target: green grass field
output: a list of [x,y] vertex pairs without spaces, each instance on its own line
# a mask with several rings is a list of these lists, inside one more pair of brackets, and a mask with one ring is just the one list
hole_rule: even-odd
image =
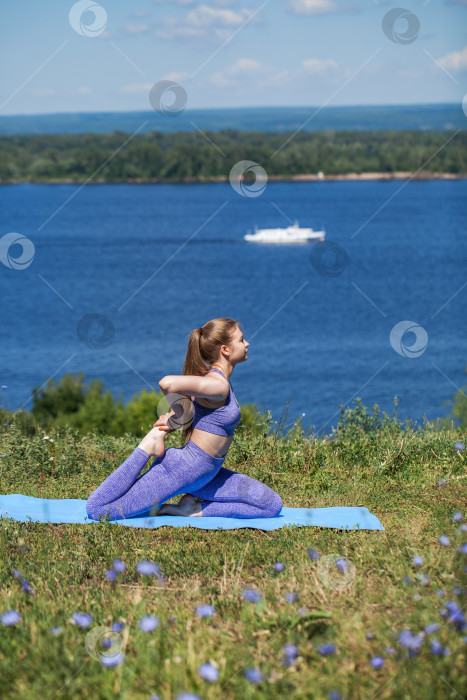
[[[0,665],[2,698],[105,698],[211,700],[279,698],[412,699],[464,698],[467,690],[466,642],[467,632],[462,611],[466,598],[466,453],[458,443],[466,440],[459,430],[436,430],[428,422],[419,431],[393,420],[369,428],[366,422],[351,420],[330,439],[306,438],[295,430],[284,436],[237,429],[225,466],[263,481],[279,493],[286,507],[366,506],[382,523],[386,531],[347,531],[310,527],[292,527],[269,531],[249,529],[214,531],[190,528],[135,529],[107,522],[84,525],[20,523],[6,518],[0,519],[1,583]],[[0,458],[1,494],[14,493],[55,498],[84,498],[134,450],[138,440],[93,435],[81,437],[69,429],[26,438],[15,425],[0,428]],[[145,575],[136,570],[139,562],[157,563],[159,574]],[[112,582],[107,576],[116,558],[125,564]],[[167,436],[166,447],[181,446],[179,432]]]

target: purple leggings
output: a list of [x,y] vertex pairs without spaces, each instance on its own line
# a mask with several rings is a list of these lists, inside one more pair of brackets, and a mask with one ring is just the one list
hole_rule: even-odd
[[181,448],[168,448],[161,457],[155,459],[147,472],[138,477],[150,457],[145,451],[137,447],[127,459],[99,485],[86,501],[86,510],[89,517],[96,521],[102,514],[111,519],[128,518],[144,514],[151,515],[151,511],[177,495],[187,493],[201,500],[203,517],[257,518],[277,517],[282,509],[282,500],[273,489],[253,478],[222,467],[225,457],[214,458],[190,440]]

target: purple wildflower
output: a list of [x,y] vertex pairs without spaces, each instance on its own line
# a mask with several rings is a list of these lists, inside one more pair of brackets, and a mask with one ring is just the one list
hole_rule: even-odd
[[288,657],[296,657],[298,653],[298,647],[292,644],[288,644],[284,646],[283,650],[284,654]]
[[217,669],[210,663],[205,663],[198,668],[198,674],[204,679],[212,682],[218,680],[219,673]]
[[423,563],[423,558],[421,555],[417,555],[413,557],[412,562],[417,566],[421,566]]
[[330,655],[334,654],[336,650],[335,645],[331,643],[326,643],[328,644],[324,644],[317,648],[317,652],[322,655],[324,656],[326,655]]
[[392,647],[388,646],[385,649],[386,653],[391,654],[395,653],[395,651]]
[[8,626],[14,625],[18,623],[21,619],[20,614],[15,610],[9,610],[4,613],[0,616],[0,620],[3,625]]
[[410,630],[403,630],[400,634],[398,640],[400,644],[410,650],[415,651],[419,649],[423,643],[424,638],[423,634],[414,635]]
[[285,600],[290,603],[295,602],[298,598],[298,593],[296,592],[289,592],[285,594]]
[[464,554],[467,554],[467,543],[463,543],[458,550]]
[[104,654],[100,655],[100,660],[103,666],[108,667],[113,667],[119,665],[124,661],[125,657],[124,652],[119,651],[114,654],[108,655]]
[[450,601],[445,604],[445,607],[449,614],[448,621],[452,623],[455,627],[462,631],[465,627],[465,618],[461,608],[459,606],[456,601]]
[[463,523],[460,527],[460,530],[464,532],[466,532],[467,530],[467,524]]
[[191,693],[187,693],[183,692],[177,696],[176,700],[200,700],[199,696],[195,694]]
[[145,560],[137,563],[136,568],[137,572],[143,575],[148,576],[158,574],[160,571],[160,567],[156,564]]
[[273,567],[275,571],[279,571],[277,572],[284,570],[285,567],[284,566],[281,562],[275,562],[274,567]]
[[436,594],[440,597],[444,597],[446,594],[444,590],[440,589],[439,588],[436,592]]
[[347,562],[345,558],[343,557],[338,559],[337,559],[335,563],[340,572],[343,573],[345,572],[347,566]]
[[384,658],[380,657],[373,657],[370,662],[373,668],[378,669],[382,667],[384,663]]
[[32,595],[34,595],[36,594],[35,590],[31,587],[28,581],[23,578],[21,580],[21,584],[24,590],[28,593]]
[[120,573],[125,572],[127,568],[125,564],[123,563],[121,559],[117,558],[116,558],[113,563],[113,568],[116,572]]
[[261,672],[259,670],[252,668],[246,670],[244,674],[247,679],[252,682],[261,682],[263,677]]
[[436,623],[432,623],[428,625],[427,625],[424,630],[425,634],[428,635],[433,633],[439,629],[439,625]]
[[375,635],[372,633],[367,633],[366,635],[366,639],[369,640],[373,639]]
[[110,570],[106,570],[106,578],[110,581],[115,581],[117,578],[117,573],[112,569],[108,569]]
[[338,691],[332,690],[334,691],[330,691],[328,695],[329,700],[342,700],[342,697]]
[[254,603],[256,603],[262,599],[262,594],[258,591],[253,589],[245,588],[243,589],[242,590],[242,595],[244,599]]
[[150,632],[155,630],[158,626],[159,622],[157,617],[150,616],[146,616],[140,619],[139,625],[140,629],[144,632]]
[[56,626],[58,627],[54,627],[50,630],[52,635],[56,636],[60,634],[63,630],[64,629],[60,626]]
[[436,639],[432,639],[431,641],[430,639],[430,651],[431,653],[436,655],[437,654],[441,655],[443,648],[440,642]]
[[462,512],[458,511],[456,512],[455,512],[452,518],[454,522],[460,522],[463,518]]
[[93,616],[87,613],[75,612],[72,617],[75,623],[81,627],[85,628],[89,626],[93,619]]
[[116,622],[112,624],[112,631],[119,633],[121,631],[122,631],[125,625],[122,623],[120,622]]
[[312,561],[316,561],[320,559],[320,553],[316,550],[312,548],[308,548],[307,552],[310,557]]
[[457,450],[461,451],[465,449],[465,447],[464,443],[460,442],[456,442],[455,444],[454,442],[454,448]]
[[439,541],[442,545],[447,546],[451,545],[450,544],[450,541],[448,536],[444,534],[439,537]]
[[199,606],[196,607],[196,613],[201,617],[209,617],[214,615],[215,613],[215,609],[212,605],[206,604]]

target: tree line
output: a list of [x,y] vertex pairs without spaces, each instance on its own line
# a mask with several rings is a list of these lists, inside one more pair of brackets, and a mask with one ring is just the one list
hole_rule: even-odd
[[467,174],[467,131],[454,132],[386,131],[357,132],[351,131],[299,132],[295,134],[251,132],[227,129],[217,132],[178,132],[166,134],[155,132],[136,135],[121,148],[130,135],[121,131],[105,134],[10,135],[0,137],[0,183],[63,181],[83,182],[97,171],[93,181],[124,182],[139,179],[146,181],[174,181],[228,179],[232,165],[243,160],[254,161],[262,166],[269,176],[289,177],[302,174],[316,174],[321,171],[326,175],[371,172],[391,173],[397,171],[415,172],[420,169],[440,173]]

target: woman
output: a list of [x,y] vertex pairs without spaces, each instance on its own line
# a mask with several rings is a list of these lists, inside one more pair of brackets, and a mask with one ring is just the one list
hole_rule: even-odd
[[[247,359],[249,343],[245,340],[237,321],[227,318],[218,318],[191,332],[182,375],[169,375],[161,379],[159,385],[165,396],[172,394],[174,410],[160,417],[130,456],[90,495],[86,503],[87,515],[97,521],[102,514],[110,519],[127,518],[144,514],[247,518],[277,517],[282,509],[282,501],[275,491],[253,478],[233,471],[222,466],[233,438],[234,430],[240,420],[241,412],[229,380],[235,366]],[[164,441],[167,433],[176,429],[183,426],[182,438],[185,442],[184,447],[164,449]],[[181,493],[185,494],[177,505],[160,505]],[[138,477],[151,455],[156,457],[147,472]],[[191,398],[179,400],[182,393]]]

